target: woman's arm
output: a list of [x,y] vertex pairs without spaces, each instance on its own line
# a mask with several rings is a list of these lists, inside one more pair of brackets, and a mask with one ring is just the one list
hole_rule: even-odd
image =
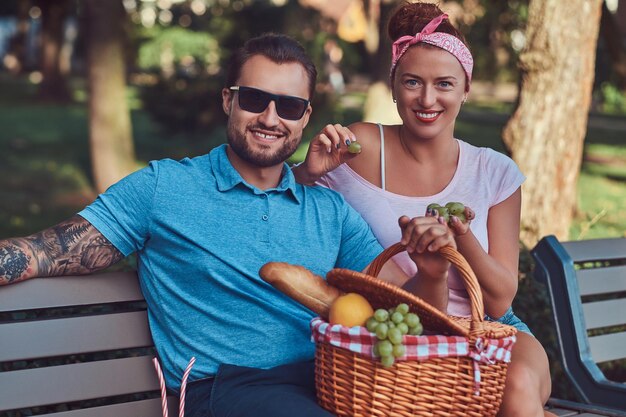
[[521,189],[517,189],[510,197],[489,210],[487,226],[489,243],[489,253],[485,252],[476,238],[470,231],[462,235],[455,237],[459,252],[465,257],[475,273],[481,286],[485,305],[485,312],[492,317],[501,317],[510,306],[517,291],[518,279],[520,214],[521,214]]

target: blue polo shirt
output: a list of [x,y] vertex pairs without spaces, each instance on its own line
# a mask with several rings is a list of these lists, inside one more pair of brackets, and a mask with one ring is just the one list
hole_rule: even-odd
[[245,182],[231,164],[226,153],[226,144],[203,156],[176,161],[167,159],[153,162],[112,186],[79,214],[91,223],[124,255],[137,252],[140,283],[149,307],[148,313],[151,330],[169,388],[178,389],[184,369],[192,356],[197,357],[189,381],[214,375],[221,363],[260,368],[267,368],[313,358],[314,346],[310,341],[309,323],[314,313],[264,282],[258,275],[260,267],[271,260],[303,265],[322,277],[335,266],[362,271],[382,250],[365,221],[335,191],[297,184],[289,167],[285,165],[281,182],[277,188],[261,190]]

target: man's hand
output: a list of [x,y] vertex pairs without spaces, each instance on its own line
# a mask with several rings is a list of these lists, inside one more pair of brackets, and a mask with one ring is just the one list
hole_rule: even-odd
[[333,170],[342,164],[358,155],[349,151],[349,147],[354,152],[356,146],[351,144],[356,141],[356,137],[348,128],[339,124],[327,125],[311,140],[305,161],[299,166],[292,168],[298,182],[305,184],[313,184],[321,177],[325,174]]

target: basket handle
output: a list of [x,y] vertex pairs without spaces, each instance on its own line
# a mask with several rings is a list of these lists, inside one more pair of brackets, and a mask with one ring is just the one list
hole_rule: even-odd
[[[467,261],[457,250],[449,246],[440,248],[439,253],[454,265],[460,273],[470,300],[471,316],[470,335],[475,335],[482,334],[483,330],[484,312],[484,306],[482,294],[477,278]],[[377,277],[385,263],[395,255],[406,250],[406,246],[399,243],[396,243],[383,251],[372,261],[366,273],[372,276]]]

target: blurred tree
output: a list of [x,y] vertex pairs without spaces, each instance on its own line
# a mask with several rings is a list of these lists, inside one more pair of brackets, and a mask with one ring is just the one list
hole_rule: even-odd
[[624,49],[623,36],[614,17],[607,7],[606,2],[602,2],[601,33],[601,38],[606,47],[611,63],[612,70],[615,83],[620,90],[626,91],[626,50]]
[[324,16],[336,22],[336,34],[345,41],[354,43],[363,42],[366,59],[365,59],[371,83],[368,89],[364,110],[363,120],[386,123],[392,123],[400,121],[395,107],[391,105],[392,99],[388,83],[389,65],[391,46],[387,40],[386,27],[389,13],[397,4],[397,0],[298,0],[304,6],[316,9]]
[[463,0],[461,4],[454,6],[454,2],[446,2],[445,6],[453,16],[459,28],[465,35],[474,56],[474,74],[473,78],[494,83],[505,81],[512,81],[517,79],[517,57],[523,41],[523,30],[526,25],[528,4],[528,0],[479,0]]
[[513,158],[527,177],[522,205],[521,240],[530,248],[543,236],[551,234],[567,241],[569,228],[576,205],[576,186],[580,168],[593,86],[595,57],[601,14],[602,0],[572,0],[565,2],[558,0],[531,0],[526,35],[527,43],[519,58],[521,75],[521,87],[515,111],[503,131],[503,139]]
[[61,50],[63,42],[64,32],[64,25],[69,12],[69,8],[71,4],[71,0],[39,0],[37,4],[41,10],[42,17],[41,38],[41,69],[43,78],[39,88],[38,95],[42,100],[65,101],[70,100],[71,96],[66,77],[62,72],[61,67]]
[[84,27],[87,33],[87,65],[89,92],[89,136],[92,168],[95,187],[97,192],[103,192],[109,186],[136,169],[134,147],[132,139],[130,115],[126,95],[125,39],[127,16],[121,0],[84,0],[82,4],[83,8]]
[[219,72],[220,50],[217,40],[208,33],[173,26],[153,30],[154,35],[148,40],[144,41],[139,49],[137,64],[142,71],[153,75],[155,82],[143,84],[140,89],[140,96],[147,111],[162,125],[172,132],[205,129],[222,120],[221,96],[219,93],[223,85],[215,75]]
[[5,65],[10,72],[14,74],[19,74],[26,70],[27,39],[28,31],[30,27],[30,20],[29,11],[31,7],[31,0],[18,0],[15,4],[15,13],[17,21],[15,34],[9,40],[7,55],[5,58]]

